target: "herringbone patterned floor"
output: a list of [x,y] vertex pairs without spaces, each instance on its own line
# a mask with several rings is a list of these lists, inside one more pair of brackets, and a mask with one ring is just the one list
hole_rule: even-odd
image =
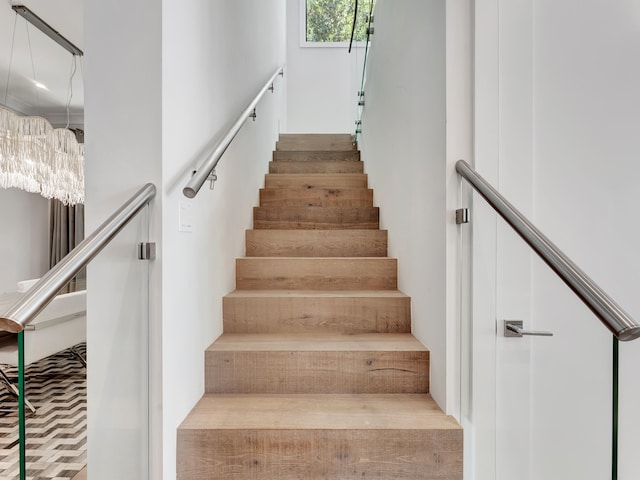
[[[86,370],[68,349],[57,354],[33,363],[26,368],[26,387],[27,397],[38,410],[34,416],[27,408],[27,479],[32,480],[71,479],[86,465]],[[0,386],[0,480],[19,479],[18,456],[17,401],[1,383]],[[17,368],[2,366],[10,378],[17,381]],[[86,344],[81,344],[76,347],[84,356],[86,349]]]

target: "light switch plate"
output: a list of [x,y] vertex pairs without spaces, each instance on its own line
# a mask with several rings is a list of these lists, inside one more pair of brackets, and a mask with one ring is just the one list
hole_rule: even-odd
[[191,233],[193,230],[193,207],[192,202],[184,199],[179,200],[179,232]]

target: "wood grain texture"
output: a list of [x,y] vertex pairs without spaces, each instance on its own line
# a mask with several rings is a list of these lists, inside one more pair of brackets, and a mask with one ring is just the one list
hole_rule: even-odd
[[279,139],[276,143],[276,150],[301,151],[344,151],[357,150],[357,146],[353,144],[350,134],[280,134]]
[[361,157],[360,152],[356,150],[332,151],[300,151],[274,150],[272,160],[283,161],[360,161]]
[[295,394],[321,393],[428,393],[429,352],[409,334],[372,334],[350,335],[312,334],[224,334],[207,349],[205,356],[205,393],[280,393]]
[[306,141],[310,140],[322,142],[323,141],[338,142],[342,142],[350,144],[352,143],[352,137],[350,133],[280,133],[278,140],[283,142],[296,141]]
[[[462,461],[461,432],[438,430],[299,430],[293,431],[273,429],[255,431],[251,430],[202,432],[180,431],[178,435],[178,480],[202,480],[223,479],[228,480],[271,479],[294,480],[354,480],[358,479],[411,480],[462,480]],[[188,456],[180,454],[184,451],[189,452]]]
[[363,163],[358,161],[337,161],[273,161],[269,162],[269,173],[275,174],[280,173],[298,174],[309,173],[364,173]]
[[409,333],[411,328],[411,315],[410,298],[399,291],[357,291],[353,292],[293,291],[256,291],[236,290],[223,298],[223,332],[228,333],[291,333],[332,332],[348,334],[361,333]]
[[207,348],[206,352],[252,352],[256,351],[273,352],[287,352],[291,351],[312,352],[349,352],[353,351],[418,352],[429,352],[413,335],[405,333],[394,333],[380,334],[374,333],[349,335],[334,333],[319,333],[297,334],[284,333],[280,334],[230,334],[224,333]]
[[290,290],[397,290],[397,259],[384,257],[244,257],[236,259],[236,289],[261,290],[285,289]]
[[454,419],[443,414],[429,395],[429,351],[411,335],[411,299],[397,290],[397,261],[387,257],[387,231],[379,231],[379,210],[375,206],[359,154],[348,135],[285,135],[281,135],[260,195],[260,207],[254,208],[254,229],[246,232],[246,257],[236,259],[236,290],[223,298],[223,334],[205,351],[205,395],[178,429],[177,479],[182,480],[227,479],[298,479],[462,480],[462,430]]
[[274,394],[205,394],[179,428],[183,430],[230,429],[268,429],[274,427],[290,430],[305,429],[331,429],[342,430],[351,429],[374,430],[388,428],[403,430],[426,429],[460,430],[459,424],[451,417],[444,414],[429,394],[302,394],[296,395]]
[[182,480],[221,479],[351,479],[374,478],[383,479],[462,480],[462,431],[455,421],[442,413],[428,395],[299,395],[286,397],[274,395],[205,395],[178,430],[178,451],[188,451],[189,455],[178,455],[178,478]]
[[366,352],[350,351],[346,352],[292,351],[221,352],[213,351],[206,354],[205,393],[284,393],[291,394],[314,393],[428,393],[428,352]]
[[331,188],[294,188],[260,189],[259,196],[261,206],[326,207],[357,208],[364,208],[373,207],[373,192],[371,189],[359,188],[345,188],[333,187]]
[[321,207],[254,207],[254,229],[379,229],[379,207],[359,208]]
[[367,188],[368,182],[368,176],[365,174],[265,174],[265,188]]
[[261,256],[316,257],[382,257],[387,256],[387,230],[293,230],[258,229],[260,230],[246,230],[246,256]]

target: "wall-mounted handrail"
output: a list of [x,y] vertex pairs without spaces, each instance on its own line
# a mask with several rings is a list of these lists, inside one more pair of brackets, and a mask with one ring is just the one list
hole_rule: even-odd
[[456,171],[470,183],[478,192],[518,234],[576,294],[594,313],[602,322],[618,339],[623,341],[637,339],[640,335],[640,325],[609,296],[588,276],[529,221],[465,161],[459,160],[456,164]]
[[14,303],[0,319],[0,328],[15,333],[21,332],[54,298],[66,284],[82,270],[122,229],[140,210],[154,198],[157,189],[149,182],[129,199],[89,236],[79,244]]
[[267,91],[271,89],[275,80],[278,75],[284,75],[284,65],[281,65],[276,71],[268,80],[249,105],[240,115],[236,121],[222,139],[218,141],[215,145],[202,156],[204,160],[201,166],[194,173],[192,177],[183,189],[183,194],[189,198],[194,198],[197,194],[206,180],[216,167],[221,158],[233,140],[244,124],[251,116],[258,103]]

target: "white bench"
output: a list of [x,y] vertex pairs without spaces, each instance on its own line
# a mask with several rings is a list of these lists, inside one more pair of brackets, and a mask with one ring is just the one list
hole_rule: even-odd
[[[24,353],[26,365],[86,341],[86,290],[56,295],[55,299],[24,329]],[[0,340],[0,364],[18,366],[18,354],[17,335],[9,334]],[[0,295],[0,313],[4,312],[25,293],[13,292]],[[10,389],[17,395],[17,387],[10,382],[0,365],[0,381],[7,383]],[[27,405],[35,414],[35,408],[26,400]],[[77,357],[86,365],[85,361],[78,353],[74,351]],[[20,281],[19,288],[23,286]]]
[[[54,299],[25,329],[24,337],[25,349],[25,365],[36,361],[82,342],[86,341],[86,290],[57,295]],[[17,342],[8,342],[0,348],[0,364],[17,365]],[[10,293],[0,294],[0,312],[6,311],[23,293]]]

